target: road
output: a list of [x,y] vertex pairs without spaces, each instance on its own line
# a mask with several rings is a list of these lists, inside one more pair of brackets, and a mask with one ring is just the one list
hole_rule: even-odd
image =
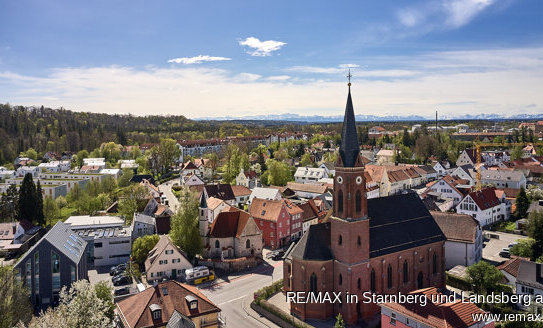
[[225,281],[209,287],[204,287],[200,290],[222,310],[221,315],[225,320],[227,327],[243,328],[262,327],[279,327],[262,316],[261,317],[249,307],[253,299],[253,293],[261,288],[272,284],[272,282],[282,278],[282,261],[275,261],[269,260],[269,261],[240,275],[230,275]]
[[171,210],[175,213],[176,213],[178,209],[180,204],[178,198],[173,194],[172,189],[171,189],[174,183],[179,183],[179,179],[175,179],[168,181],[158,186],[159,190],[160,191],[161,191],[168,201],[169,206]]

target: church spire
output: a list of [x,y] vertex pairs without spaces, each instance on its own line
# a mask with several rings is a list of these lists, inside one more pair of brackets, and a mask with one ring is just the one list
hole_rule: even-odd
[[354,167],[357,161],[359,154],[359,149],[358,138],[354,113],[350,90],[351,83],[350,80],[352,76],[349,69],[348,80],[349,78],[348,89],[348,95],[344,118],[341,137],[341,143],[339,152],[343,163],[343,167]]

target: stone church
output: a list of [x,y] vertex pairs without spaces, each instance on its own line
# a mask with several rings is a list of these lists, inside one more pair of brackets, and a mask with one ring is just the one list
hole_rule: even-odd
[[[416,193],[409,193],[371,199],[366,198],[364,167],[359,151],[355,118],[349,83],[349,88],[342,130],[342,140],[335,168],[333,213],[325,222],[312,225],[296,245],[291,246],[285,255],[284,266],[284,291],[322,292],[338,292],[356,294],[362,299],[362,293],[369,291],[378,294],[389,294],[406,293],[430,286],[445,287],[444,235]],[[290,303],[291,314],[303,319],[327,319],[341,313],[345,321],[350,324],[373,318],[379,311],[378,304],[346,303]]]

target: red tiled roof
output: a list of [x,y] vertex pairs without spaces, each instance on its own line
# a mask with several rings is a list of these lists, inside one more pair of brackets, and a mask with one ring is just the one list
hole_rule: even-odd
[[[140,293],[128,297],[122,300],[117,303],[117,309],[120,313],[121,319],[126,326],[131,328],[144,327],[165,326],[175,311],[189,318],[195,318],[216,312],[222,311],[195,287],[170,280],[149,288]],[[150,308],[150,304],[158,304],[161,308],[162,312],[162,316],[161,320],[153,320]],[[190,310],[189,305],[185,297],[190,295],[197,298],[198,303],[197,310]],[[165,295],[164,291],[168,292]]]
[[430,211],[431,214],[448,240],[453,241],[475,243],[479,223],[472,216],[465,214],[450,213],[444,212]]
[[235,196],[237,197],[242,196],[246,196],[250,195],[252,191],[248,188],[244,186],[238,185],[234,185],[233,187],[232,185],[232,190]]
[[495,188],[488,188],[478,191],[470,192],[469,195],[481,210],[485,210],[491,208],[500,204],[500,202],[495,193]]
[[394,311],[421,322],[424,324],[434,328],[466,328],[478,323],[473,320],[472,314],[486,313],[477,307],[474,303],[469,302],[463,303],[461,299],[451,303],[433,303],[431,299],[431,295],[436,295],[440,294],[435,287],[427,288],[411,292],[410,294],[417,294],[429,298],[425,307],[416,302],[410,303],[384,303],[380,306],[386,307]]
[[244,172],[245,176],[249,179],[256,179],[258,178],[258,174],[253,170],[249,171]]
[[249,212],[252,217],[275,222],[277,221],[281,212],[282,208],[284,204],[282,200],[267,200],[258,198],[254,198],[249,209]]
[[519,269],[521,261],[525,260],[529,261],[530,260],[525,258],[519,257],[512,257],[512,258],[506,261],[497,267],[497,269],[502,270],[508,273],[514,277],[516,278],[518,274]]
[[194,170],[198,169],[195,164],[189,161],[190,162],[187,162],[183,168],[183,170]]
[[231,210],[229,211],[225,211],[220,213],[213,222],[210,229],[209,236],[219,238],[232,237],[239,238],[241,235],[248,221],[251,220],[249,213],[241,210]]
[[285,199],[283,199],[283,203],[284,202],[288,212],[291,216],[293,215],[300,214],[304,212],[301,208],[296,205],[289,200]]

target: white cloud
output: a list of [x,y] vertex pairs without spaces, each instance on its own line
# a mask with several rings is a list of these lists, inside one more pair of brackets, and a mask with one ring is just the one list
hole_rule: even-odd
[[[384,78],[395,78],[408,77],[413,76],[418,74],[418,71],[404,70],[392,69],[374,70],[358,69],[358,70],[351,72],[355,78],[375,78],[379,77]],[[348,68],[356,68],[360,65],[352,64],[343,64],[336,67],[327,67],[305,66],[295,66],[285,69],[288,71],[293,72],[315,74],[326,74],[342,76],[342,74],[346,74]]]
[[411,29],[415,28],[420,29],[419,33],[427,33],[434,30],[445,29],[454,29],[459,28],[471,22],[476,16],[480,14],[486,9],[495,3],[495,0],[442,0],[439,2],[430,2],[419,4],[399,10],[396,15],[400,25]]
[[239,41],[239,44],[254,49],[246,51],[252,56],[270,56],[272,52],[277,51],[286,44],[285,42],[270,40],[265,41],[261,41],[257,38],[253,37],[249,37],[244,40]]
[[222,61],[228,61],[232,59],[230,58],[224,57],[220,57],[204,55],[197,55],[199,56],[191,57],[183,57],[175,58],[168,60],[168,63],[172,63],[193,64],[199,64],[203,62]]
[[[104,67],[59,68],[44,76],[24,75],[0,70],[0,103],[8,102],[15,105],[43,105],[48,107],[111,113],[131,113],[136,115],[165,114],[193,117],[234,116],[276,113],[294,113],[302,115],[342,115],[346,94],[345,69],[332,67],[342,73],[333,80],[298,80],[294,74],[289,84],[279,79],[271,79],[247,72],[238,74],[222,69],[199,67],[139,68],[112,66]],[[383,59],[379,67],[388,67],[380,70],[357,70],[351,90],[356,113],[380,115],[399,114],[405,115],[414,114],[431,117],[437,107],[441,115],[496,113],[500,114],[543,113],[543,94],[539,91],[543,81],[543,48],[441,52]],[[385,75],[409,75],[408,79],[364,79],[364,74]]]
[[291,79],[291,76],[285,75],[279,75],[277,76],[271,76],[267,78],[267,80],[274,81],[285,81]]
[[342,64],[338,66],[341,68],[355,68],[359,67],[359,65],[355,64]]

